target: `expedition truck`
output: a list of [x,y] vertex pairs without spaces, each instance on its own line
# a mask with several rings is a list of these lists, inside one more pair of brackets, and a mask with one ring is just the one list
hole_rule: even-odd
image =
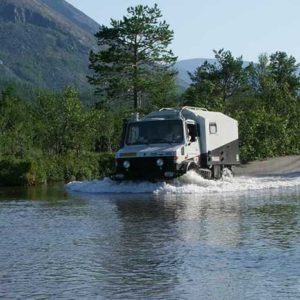
[[239,153],[238,122],[234,119],[219,112],[215,112],[200,108],[186,106],[181,108],[163,108],[158,111],[152,112],[139,120],[137,115],[135,119],[124,122],[121,143],[121,148],[116,153],[116,171],[112,178],[116,180],[133,179],[167,180],[180,176],[191,170],[200,174],[205,178],[212,179],[216,179],[220,178],[225,170],[232,170],[232,166],[240,164]]

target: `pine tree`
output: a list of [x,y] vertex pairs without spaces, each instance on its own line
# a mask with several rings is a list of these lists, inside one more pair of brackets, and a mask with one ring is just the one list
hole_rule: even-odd
[[[133,101],[133,106],[135,110],[141,107],[140,102],[145,96],[152,97],[148,94],[153,90],[153,83],[157,84],[156,78],[165,74],[169,74],[175,78],[175,72],[171,68],[177,59],[168,48],[173,38],[173,31],[169,29],[169,25],[164,21],[160,21],[162,15],[160,10],[156,4],[152,7],[139,5],[135,7],[129,7],[127,10],[128,15],[124,16],[122,20],[111,20],[111,27],[102,26],[100,31],[95,35],[98,41],[99,52],[90,51],[90,68],[94,73],[87,78],[91,84],[96,86],[96,93],[101,95],[109,101],[120,99],[124,100],[129,99]],[[169,84],[161,81],[160,85]]]

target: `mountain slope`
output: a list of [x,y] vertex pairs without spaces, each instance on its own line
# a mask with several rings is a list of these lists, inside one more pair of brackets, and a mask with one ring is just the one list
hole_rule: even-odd
[[72,84],[77,86],[82,90],[86,90],[90,89],[89,85],[86,80],[86,75],[88,72],[88,56],[90,49],[95,46],[95,39],[93,35],[99,28],[98,24],[75,8],[63,0],[1,0],[0,5],[0,81],[9,78],[16,80],[20,82],[43,88],[50,88],[59,89],[67,85]]
[[99,30],[99,24],[97,23],[93,20],[67,2],[66,1],[56,0],[40,0],[46,5],[62,15],[67,19],[74,24],[75,24],[83,30],[87,31],[93,34]]

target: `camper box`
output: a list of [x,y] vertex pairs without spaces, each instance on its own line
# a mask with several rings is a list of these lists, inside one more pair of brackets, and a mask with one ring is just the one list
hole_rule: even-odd
[[238,122],[234,119],[222,113],[218,112],[207,111],[206,109],[191,107],[182,108],[182,114],[186,120],[190,119],[194,120],[197,125],[197,131],[199,136],[201,164],[202,167],[206,167],[212,165],[220,165],[229,166],[239,164],[239,150],[238,127]]

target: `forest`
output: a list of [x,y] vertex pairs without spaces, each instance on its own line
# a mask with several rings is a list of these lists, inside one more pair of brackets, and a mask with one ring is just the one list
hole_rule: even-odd
[[79,88],[68,86],[62,91],[41,90],[20,86],[13,82],[8,82],[3,85],[0,98],[0,185],[32,185],[54,181],[67,181],[99,178],[110,174],[114,166],[114,152],[118,147],[124,118],[129,118],[134,111],[144,114],[162,107],[178,107],[188,105],[200,107],[222,112],[239,120],[240,154],[243,162],[270,157],[300,153],[300,86],[299,65],[294,57],[282,51],[271,54],[261,54],[256,62],[245,62],[242,56],[234,57],[230,51],[222,49],[213,51],[215,63],[206,62],[190,74],[191,84],[186,90],[181,89],[176,80],[176,70],[173,66],[177,59],[169,48],[174,34],[165,21],[161,21],[162,15],[157,5],[153,7],[140,6],[128,8],[127,16],[120,20],[112,20],[110,27],[103,27],[95,36],[99,49],[90,51],[90,74],[86,77],[95,90],[95,95],[93,101],[80,93]]

